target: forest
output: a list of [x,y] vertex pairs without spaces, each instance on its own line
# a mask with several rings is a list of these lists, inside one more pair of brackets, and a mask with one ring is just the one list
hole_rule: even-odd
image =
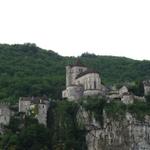
[[[0,44],[0,100],[5,102],[16,103],[21,96],[41,96],[46,95],[53,99],[61,99],[61,92],[65,87],[65,65],[71,64],[75,62],[77,58],[72,56],[73,57],[63,57],[51,50],[45,50],[40,48],[34,44],[30,43],[26,43],[21,45],[19,44],[10,45],[6,44]],[[82,63],[86,65],[87,67],[92,68],[98,71],[102,80],[103,84],[107,85],[120,84],[127,82],[134,82],[144,80],[150,78],[150,61],[146,60],[140,61],[127,58],[123,57],[105,56],[96,55],[94,54],[90,54],[85,52],[79,57]]]
[[[51,50],[45,50],[40,48],[34,44],[30,43],[20,45],[18,44],[12,45],[4,44],[0,44],[0,100],[14,104],[18,102],[19,97],[24,96],[43,96],[45,95],[52,99],[47,116],[47,127],[38,123],[38,122],[33,116],[25,116],[21,113],[18,113],[17,108],[15,115],[11,117],[9,125],[4,126],[5,131],[4,134],[0,134],[0,149],[11,150],[83,150],[87,150],[86,137],[87,131],[83,125],[78,123],[76,116],[81,107],[93,114],[96,120],[103,126],[103,110],[105,110],[106,114],[114,120],[118,119],[122,120],[126,112],[130,112],[137,120],[143,121],[144,116],[150,114],[150,96],[146,96],[146,102],[137,102],[128,106],[118,101],[113,101],[110,103],[106,103],[106,99],[103,97],[84,98],[79,101],[79,103],[69,102],[65,100],[61,101],[61,92],[65,87],[65,66],[74,63],[77,58],[75,57],[63,57]],[[141,61],[131,59],[123,57],[105,56],[101,56],[84,52],[79,58],[83,64],[98,71],[104,85],[119,85],[129,83],[136,83],[136,86],[130,89],[135,95],[144,96],[143,87],[141,84],[141,80],[149,79],[150,75],[150,61],[145,60]]]

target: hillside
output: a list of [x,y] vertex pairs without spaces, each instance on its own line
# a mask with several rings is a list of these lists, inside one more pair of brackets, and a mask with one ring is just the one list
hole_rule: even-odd
[[[28,44],[30,43],[21,45],[16,44],[14,45],[0,44],[0,100],[11,101],[13,102],[18,101],[19,96],[39,96],[46,95],[52,98],[58,99],[61,98],[61,92],[65,85],[65,67],[66,65],[74,62],[76,58],[74,57],[64,57],[59,55],[51,50],[47,51],[42,49],[38,47],[34,44]],[[80,58],[83,63],[89,67],[96,69],[100,73],[103,83],[106,84],[122,83],[123,82],[141,80],[145,79],[150,78],[150,61],[139,61],[126,58],[122,57],[104,56],[99,56],[91,54],[85,53]]]

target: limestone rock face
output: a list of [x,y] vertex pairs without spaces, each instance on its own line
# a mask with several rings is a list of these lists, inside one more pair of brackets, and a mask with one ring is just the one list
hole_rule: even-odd
[[143,81],[144,87],[144,93],[145,95],[149,95],[150,93],[150,80],[146,80],[148,81]]
[[134,100],[134,99],[133,95],[129,95],[131,94],[127,95],[123,95],[123,98],[122,96],[121,101],[125,104],[133,104]]
[[84,124],[88,132],[86,136],[86,141],[88,149],[89,150],[150,150],[150,116],[146,116],[144,121],[142,122],[139,121],[134,118],[130,113],[126,113],[126,117],[119,120],[120,119],[115,120],[111,118],[108,118],[104,112],[103,128],[100,124],[100,123],[95,120],[93,116],[91,118],[91,113],[85,111],[81,108],[78,114],[77,119],[78,117],[78,122]]

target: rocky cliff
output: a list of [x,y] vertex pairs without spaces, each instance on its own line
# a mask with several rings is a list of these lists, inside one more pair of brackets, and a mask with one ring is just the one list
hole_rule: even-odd
[[114,119],[113,117],[108,117],[105,112],[104,110],[103,113],[103,123],[96,120],[93,114],[89,111],[85,111],[85,109],[81,107],[79,111],[77,116],[79,124],[86,127],[87,131],[86,137],[87,149],[90,150],[150,150],[150,116],[146,115],[144,119],[141,121],[138,120],[129,113],[127,111],[124,118],[118,118]]

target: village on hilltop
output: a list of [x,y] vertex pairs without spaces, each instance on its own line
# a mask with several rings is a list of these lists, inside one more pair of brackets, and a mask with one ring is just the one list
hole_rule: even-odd
[[[132,94],[134,93],[129,92],[128,87],[124,85],[120,88],[119,89],[114,86],[112,87],[106,87],[106,86],[102,84],[100,74],[96,71],[87,67],[81,63],[79,59],[78,59],[76,63],[72,65],[66,66],[66,88],[62,93],[62,97],[63,99],[67,99],[69,101],[74,101],[76,102],[83,97],[87,97],[100,95],[106,97],[108,101],[111,101],[115,99],[120,100],[122,103],[127,104],[131,104],[135,102],[136,101],[140,101],[144,102],[146,101],[145,96],[149,95],[150,91],[150,80],[143,81],[144,91],[144,96],[139,96]],[[41,124],[47,125],[47,113],[50,106],[50,104],[51,100],[45,96],[41,97],[36,97],[32,96],[34,97],[20,97],[17,107],[18,111],[18,113],[22,113],[27,116],[33,115],[38,121]],[[10,108],[9,104],[5,103],[1,103],[0,106],[0,131],[2,134],[4,125],[8,125],[10,121],[10,118],[16,113]]]

